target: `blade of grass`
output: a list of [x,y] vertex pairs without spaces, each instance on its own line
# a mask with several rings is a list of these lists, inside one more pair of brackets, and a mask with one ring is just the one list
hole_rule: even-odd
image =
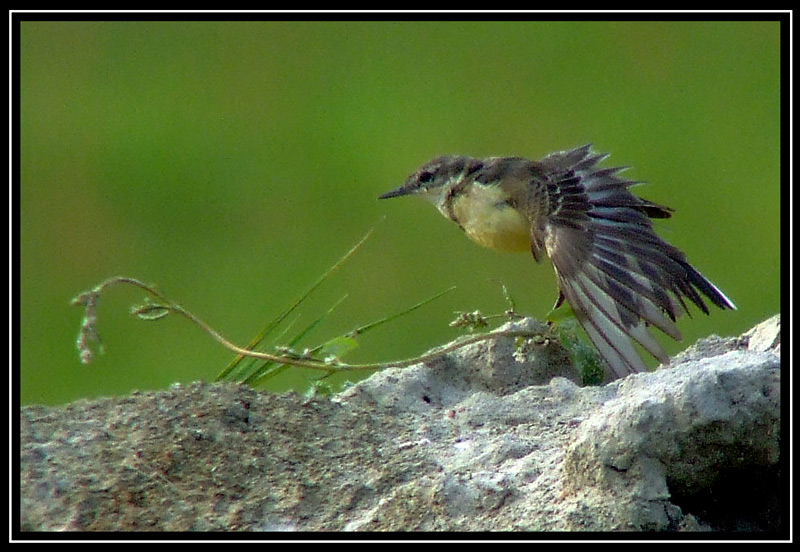
[[[296,300],[269,322],[263,330],[252,339],[246,348],[249,350],[253,350],[290,314],[338,268],[348,259],[361,247],[374,231],[376,227],[373,227],[346,253],[333,265]],[[245,357],[242,355],[237,355],[231,363],[216,376],[215,381],[219,381],[226,378]]]
[[344,335],[352,337],[356,337],[374,328],[408,314],[421,307],[456,289],[455,285],[433,296],[418,303],[407,309],[370,323],[357,328]]
[[[231,381],[241,382],[248,374],[252,374],[261,365],[270,363],[271,361],[250,357],[245,357],[243,362],[240,362],[235,370],[231,371],[225,378]],[[293,328],[301,316],[297,313],[291,321],[287,323],[275,337],[272,343],[281,343],[284,338]],[[288,346],[292,346],[296,343],[290,340]]]
[[[337,350],[343,351],[341,355],[357,347],[356,337],[380,325],[410,313],[423,306],[454,290],[456,286],[451,287],[404,310],[368,324],[359,327],[345,334],[333,338],[307,352],[309,356],[313,357],[322,351],[330,350],[332,354]],[[267,363],[259,369],[241,382],[254,386],[281,373],[290,366],[285,364],[271,363]],[[292,346],[306,335],[334,310],[344,297],[307,328],[292,340]],[[337,360],[340,355],[335,353]]]
[[[281,364],[276,367],[274,362],[265,362],[264,365],[258,367],[245,377],[241,382],[252,386],[278,374],[291,366],[287,364]],[[289,348],[295,345],[311,332],[341,304],[348,295],[345,295],[340,299],[323,314],[313,321],[290,341]],[[308,354],[310,356],[321,347],[318,347],[309,351]]]

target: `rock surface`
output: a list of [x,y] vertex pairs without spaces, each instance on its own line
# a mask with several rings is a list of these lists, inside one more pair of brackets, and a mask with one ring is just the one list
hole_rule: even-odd
[[780,445],[780,319],[778,315],[737,338],[708,338],[672,359],[671,367],[632,376],[598,387],[578,387],[575,371],[558,378],[544,366],[563,365],[564,355],[551,347],[527,347],[509,338],[473,344],[429,364],[382,371],[335,396],[307,399],[296,394],[272,395],[235,385],[199,383],[121,397],[77,402],[61,407],[25,406],[20,412],[20,531],[218,531],[785,531],[783,506],[789,488],[782,478]]

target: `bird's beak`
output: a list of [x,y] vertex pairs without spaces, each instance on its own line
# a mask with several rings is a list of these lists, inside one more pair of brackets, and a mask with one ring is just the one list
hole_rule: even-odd
[[378,197],[378,199],[385,199],[403,196],[411,193],[408,188],[404,187],[405,186],[402,186],[383,194]]

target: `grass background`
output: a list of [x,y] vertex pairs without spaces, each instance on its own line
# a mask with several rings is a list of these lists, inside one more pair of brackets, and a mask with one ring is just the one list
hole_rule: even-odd
[[[447,324],[454,310],[503,311],[505,305],[498,281],[505,282],[522,312],[543,318],[557,296],[552,268],[525,255],[504,254],[477,247],[427,204],[412,199],[377,202],[377,195],[401,184],[419,165],[438,154],[538,156],[590,142],[612,156],[605,165],[630,165],[629,177],[649,182],[635,193],[677,209],[673,219],[658,223],[658,231],[736,302],[740,310],[682,319],[683,345],[662,339],[671,354],[709,333],[735,335],[780,310],[780,25],[770,22],[24,22],[20,24],[19,262],[20,266],[19,382],[21,403],[60,404],[80,398],[167,387],[170,383],[212,379],[232,356],[183,320],[172,318],[146,324],[128,316],[128,306],[143,298],[134,288],[112,290],[101,302],[99,329],[107,351],[88,367],[80,364],[74,343],[82,313],[69,299],[111,275],[124,274],[150,282],[238,343],[245,343],[385,215],[373,237],[302,307],[299,328],[348,292],[349,297],[323,325],[310,345],[404,308],[454,284],[459,288],[435,303],[369,335],[348,361],[371,361],[409,357],[458,335]],[[314,374],[294,370],[275,382],[274,389],[305,388]]]

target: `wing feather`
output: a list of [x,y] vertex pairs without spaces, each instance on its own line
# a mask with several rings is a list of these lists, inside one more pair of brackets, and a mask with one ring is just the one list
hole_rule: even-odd
[[532,244],[543,245],[555,268],[563,296],[617,378],[645,370],[645,365],[632,343],[637,343],[662,363],[668,362],[668,356],[649,330],[652,325],[676,340],[682,339],[674,320],[683,312],[688,312],[685,297],[708,315],[703,295],[722,309],[734,309],[735,305],[715,286],[688,263],[683,253],[660,238],[653,230],[650,218],[669,218],[671,209],[638,197],[629,190],[636,182],[618,177],[621,168],[597,168],[596,164],[606,156],[591,153],[591,146],[550,155],[537,164],[537,179],[531,183],[531,192],[547,202],[546,210],[536,203],[536,212],[530,212]]

